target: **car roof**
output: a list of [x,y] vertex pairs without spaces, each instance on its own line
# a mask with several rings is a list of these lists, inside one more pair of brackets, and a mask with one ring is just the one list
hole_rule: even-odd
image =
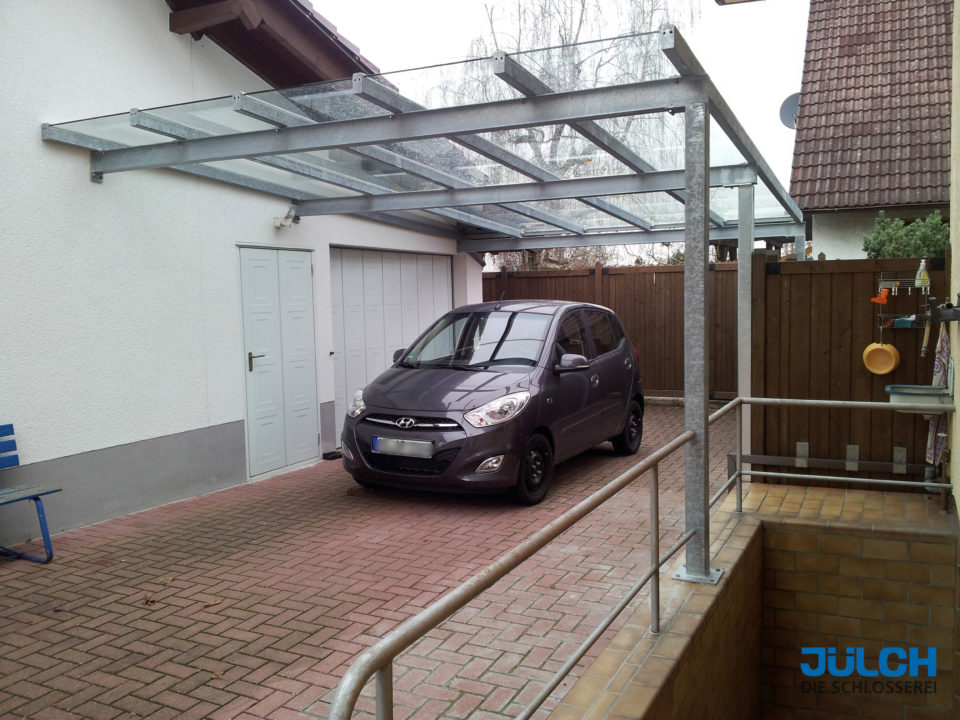
[[524,299],[520,300],[508,300],[494,301],[467,305],[455,308],[453,312],[488,312],[496,310],[511,312],[528,312],[553,315],[558,314],[569,308],[578,307],[596,308],[610,311],[607,308],[589,303],[568,301],[531,299]]

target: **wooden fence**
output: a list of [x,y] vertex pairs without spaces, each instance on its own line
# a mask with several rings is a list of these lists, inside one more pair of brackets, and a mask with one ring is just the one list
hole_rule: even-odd
[[[645,393],[651,396],[683,396],[683,265],[649,267],[598,267],[589,270],[483,273],[483,296],[485,300],[528,298],[570,300],[595,303],[612,308],[622,320],[629,336],[639,352]],[[707,303],[709,317],[710,353],[710,389],[715,398],[735,397],[737,388],[736,287],[736,263],[717,263],[710,266]]]
[[[871,375],[862,362],[862,352],[869,343],[881,341],[880,316],[925,313],[925,299],[916,291],[889,296],[887,306],[871,303],[882,277],[915,278],[918,260],[767,262],[769,255],[753,255],[753,396],[887,402],[886,384],[930,384],[938,329],[933,327],[925,358],[920,357],[923,329],[884,328],[881,339],[896,346],[902,358],[895,372],[884,376]],[[578,300],[606,305],[619,314],[640,354],[645,391],[648,396],[683,396],[683,265],[654,267],[596,268],[588,270],[484,273],[483,292],[485,300],[525,298]],[[754,408],[752,446],[754,454],[795,456],[797,442],[808,442],[810,458],[846,458],[846,444],[859,445],[860,460],[891,462],[893,447],[907,447],[907,463],[923,463],[927,425],[920,415],[858,411]],[[735,397],[736,389],[736,263],[716,263],[708,275],[710,389],[714,398]],[[930,264],[931,294],[946,302],[946,277],[942,262]]]
[[[891,384],[931,384],[939,327],[932,327],[925,357],[920,358],[924,328],[881,328],[892,316],[926,313],[926,298],[917,290],[890,295],[886,306],[869,302],[878,295],[880,278],[914,279],[919,260],[863,260],[765,263],[757,256],[753,271],[753,394],[757,396],[886,402],[890,399],[884,388]],[[891,462],[894,447],[906,447],[908,463],[923,463],[928,425],[921,416],[895,412],[754,408],[752,441],[754,452],[770,455],[795,456],[797,442],[808,442],[810,457],[845,459],[847,444],[859,446],[860,460]],[[900,364],[890,375],[874,375],[865,368],[861,355],[868,344],[882,341],[898,348]],[[942,262],[933,261],[930,293],[941,303],[947,300],[947,279]]]

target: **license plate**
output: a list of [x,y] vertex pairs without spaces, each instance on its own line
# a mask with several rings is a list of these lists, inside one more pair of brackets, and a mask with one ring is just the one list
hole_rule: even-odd
[[425,458],[431,458],[433,455],[433,442],[416,440],[398,439],[373,436],[372,441],[372,449],[374,453],[390,455]]

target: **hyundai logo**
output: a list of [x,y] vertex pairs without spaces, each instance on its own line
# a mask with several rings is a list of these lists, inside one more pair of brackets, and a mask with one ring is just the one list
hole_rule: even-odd
[[396,420],[396,425],[403,429],[409,429],[413,427],[416,423],[415,419],[410,417],[402,417]]

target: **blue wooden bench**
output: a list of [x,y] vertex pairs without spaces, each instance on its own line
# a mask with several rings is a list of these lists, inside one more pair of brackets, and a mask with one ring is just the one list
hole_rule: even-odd
[[[33,556],[4,547],[0,545],[0,560],[15,559],[20,558],[41,563],[49,563],[53,558],[53,551],[41,497],[47,495],[60,492],[61,488],[45,488],[21,486],[6,488],[0,488],[0,506],[27,500],[34,501],[41,530],[46,555],[42,557]],[[20,465],[19,457],[16,453],[17,447],[12,424],[0,425],[0,470]]]

